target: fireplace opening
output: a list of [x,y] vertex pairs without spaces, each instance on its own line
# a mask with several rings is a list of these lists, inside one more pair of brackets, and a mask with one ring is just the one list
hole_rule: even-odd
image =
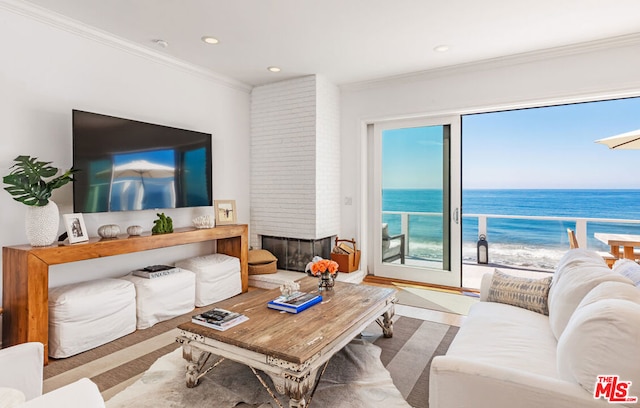
[[306,266],[312,259],[316,255],[326,259],[330,259],[332,241],[332,237],[312,240],[280,237],[261,236],[262,248],[269,251],[278,259],[277,264],[278,269],[304,272]]

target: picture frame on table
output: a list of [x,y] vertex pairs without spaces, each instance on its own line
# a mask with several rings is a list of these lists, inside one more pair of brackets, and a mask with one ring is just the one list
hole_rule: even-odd
[[237,224],[237,217],[236,204],[235,200],[214,200],[214,208],[216,225],[224,225]]
[[66,229],[68,235],[68,239],[70,244],[87,241],[89,240],[88,234],[82,213],[73,213],[71,214],[64,214],[63,217]]

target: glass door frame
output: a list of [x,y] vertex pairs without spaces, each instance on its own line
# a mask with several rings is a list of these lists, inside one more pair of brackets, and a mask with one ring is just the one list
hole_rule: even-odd
[[[368,142],[371,152],[369,163],[369,174],[373,176],[368,179],[369,201],[368,210],[371,236],[369,250],[370,256],[369,263],[372,267],[374,275],[394,279],[398,279],[451,287],[461,287],[462,247],[461,202],[461,115],[448,115],[444,116],[380,121],[374,122],[371,131],[367,132]],[[393,264],[382,262],[382,131],[401,128],[436,126],[449,125],[449,145],[448,149],[449,157],[444,157],[445,170],[449,175],[449,186],[443,186],[448,189],[450,203],[449,214],[449,270]]]

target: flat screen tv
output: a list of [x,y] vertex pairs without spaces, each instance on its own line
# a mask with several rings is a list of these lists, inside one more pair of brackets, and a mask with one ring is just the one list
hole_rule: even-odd
[[77,110],[73,110],[73,168],[80,170],[74,175],[73,192],[74,212],[87,213],[208,206],[212,206],[212,155],[211,134],[176,128]]

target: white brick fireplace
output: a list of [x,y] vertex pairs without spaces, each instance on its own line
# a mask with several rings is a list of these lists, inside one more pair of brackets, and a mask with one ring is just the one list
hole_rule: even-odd
[[340,155],[339,89],[324,78],[314,75],[255,87],[251,93],[251,247],[262,248],[262,236],[314,241],[337,235],[340,227]]

